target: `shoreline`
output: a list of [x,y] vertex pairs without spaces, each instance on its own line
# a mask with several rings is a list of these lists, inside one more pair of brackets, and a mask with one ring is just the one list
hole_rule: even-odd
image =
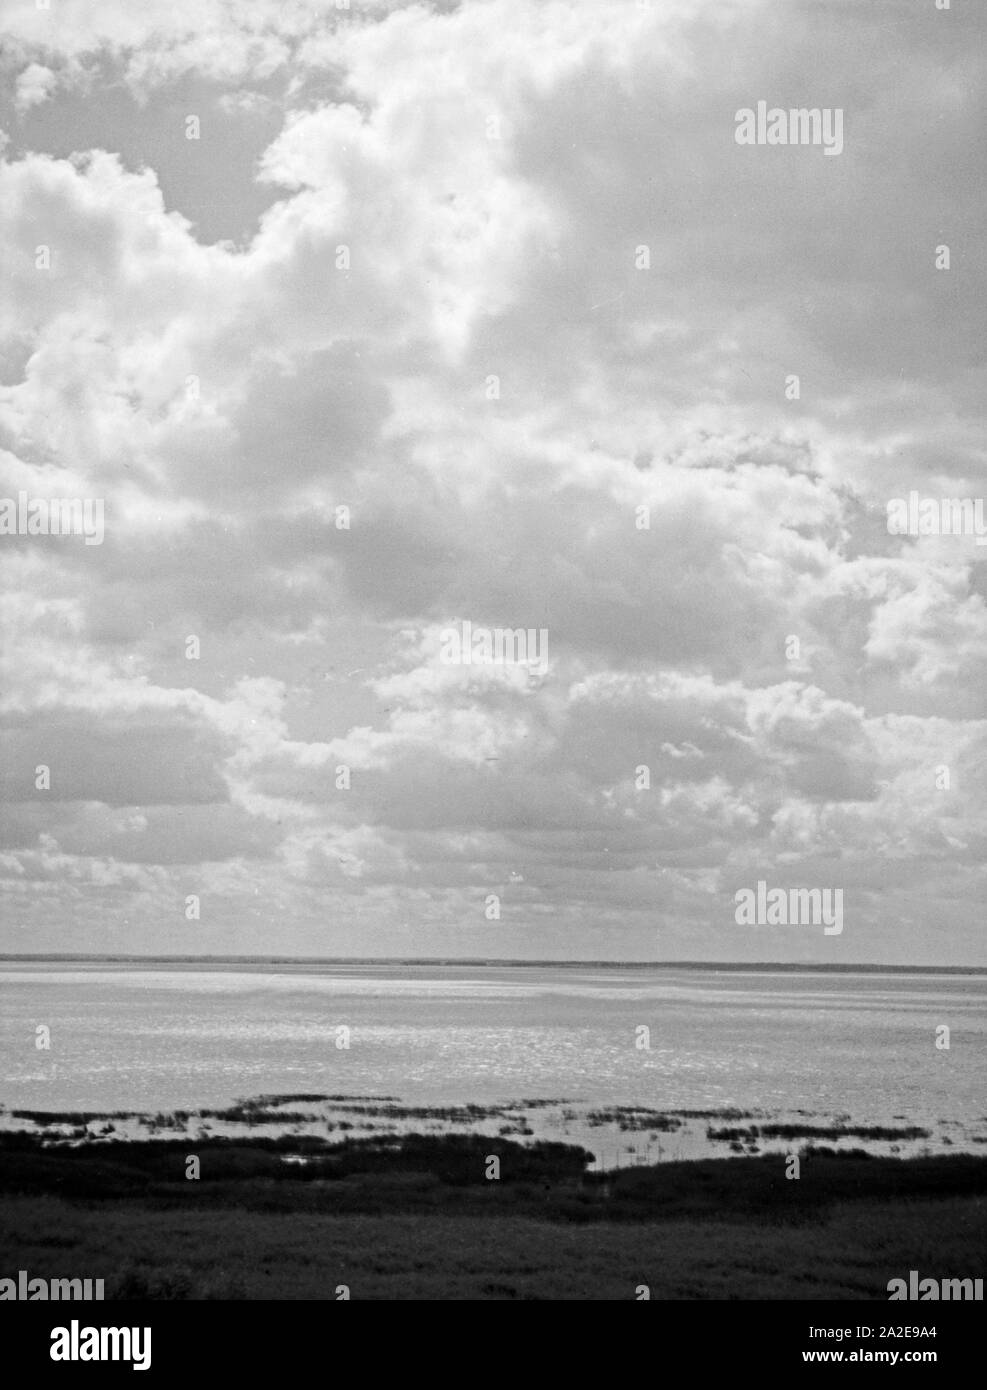
[[987,1155],[987,1116],[966,1125],[957,1120],[920,1123],[901,1113],[890,1123],[856,1120],[851,1115],[817,1111],[714,1106],[697,1108],[608,1105],[570,1098],[523,1098],[496,1103],[408,1104],[395,1095],[305,1093],[265,1094],[219,1106],[155,1111],[102,1109],[68,1110],[0,1106],[0,1136],[24,1134],[50,1150],[151,1143],[267,1140],[313,1146],[344,1138],[353,1142],[395,1143],[417,1133],[433,1139],[510,1139],[528,1147],[547,1144],[574,1145],[587,1152],[587,1171],[600,1172],[664,1162],[697,1162],[738,1155],[748,1157],[797,1154],[807,1147],[828,1144],[834,1153],[863,1152],[873,1159],[928,1158],[950,1154]]

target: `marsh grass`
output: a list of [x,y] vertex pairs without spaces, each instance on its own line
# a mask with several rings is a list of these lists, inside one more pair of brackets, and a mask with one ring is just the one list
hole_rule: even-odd
[[[510,1212],[561,1220],[662,1220],[674,1214],[728,1220],[731,1215],[758,1213],[767,1221],[804,1221],[838,1201],[984,1196],[987,1191],[987,1160],[970,1154],[903,1159],[870,1157],[864,1152],[805,1150],[802,1180],[787,1182],[779,1154],[634,1166],[603,1174],[588,1170],[594,1156],[576,1145],[539,1141],[521,1145],[504,1136],[405,1133],[341,1139],[299,1134],[237,1138],[212,1136],[194,1141],[202,1176],[194,1183],[184,1179],[189,1138],[104,1141],[95,1136],[76,1148],[50,1147],[42,1136],[26,1133],[0,1133],[0,1192],[12,1196],[56,1192],[76,1200],[141,1199],[159,1205],[237,1205],[259,1209],[390,1212],[422,1211]],[[490,1182],[485,1174],[492,1155],[500,1160],[500,1178]]]
[[[983,1266],[983,1210],[968,1198],[861,1200],[838,1204],[812,1225],[766,1223],[755,1216],[699,1220],[671,1215],[660,1223],[569,1223],[497,1212],[479,1217],[438,1211],[423,1220],[421,1214],[335,1214],[118,1202],[77,1203],[46,1195],[0,1201],[0,1246],[11,1266],[49,1277],[62,1277],[68,1265],[106,1279],[107,1299],[334,1299],[337,1285],[348,1284],[353,1300],[633,1300],[637,1284],[647,1283],[653,1299],[875,1300],[887,1303],[887,1280],[908,1269],[977,1270]],[[60,1232],[59,1248],[49,1248],[45,1231]]]
[[139,1120],[145,1117],[139,1112],[117,1111],[108,1112],[74,1111],[39,1111],[14,1109],[9,1112],[12,1119],[23,1119],[42,1127],[58,1125],[85,1125],[96,1122]]
[[623,1132],[639,1131],[662,1132],[674,1132],[682,1128],[683,1120],[675,1115],[642,1107],[613,1107],[608,1109],[591,1110],[586,1114],[587,1123],[592,1127],[597,1127],[615,1124]]
[[[649,1283],[653,1298],[886,1298],[887,1279],[909,1268],[980,1269],[987,1205],[987,1158],[958,1154],[902,1159],[804,1145],[800,1181],[787,1181],[783,1156],[720,1158],[623,1168],[604,1174],[588,1170],[593,1155],[571,1144],[511,1142],[508,1136],[404,1134],[342,1139],[298,1134],[123,1139],[64,1148],[35,1130],[0,1133],[0,1245],[10,1266],[61,1277],[67,1264],[108,1280],[107,1297],[134,1299],[334,1298],[338,1283],[350,1284],[353,1298],[632,1299],[637,1283]],[[184,1168],[191,1149],[201,1161],[201,1179],[187,1182]],[[492,1154],[500,1159],[500,1177],[489,1182],[485,1172]],[[276,1108],[266,1096],[256,1103],[261,1113]]]
[[914,1126],[898,1128],[882,1126],[855,1126],[851,1124],[824,1125],[767,1123],[740,1128],[707,1126],[706,1135],[711,1142],[750,1142],[759,1139],[772,1139],[857,1138],[875,1141],[909,1141],[931,1137],[929,1130]]

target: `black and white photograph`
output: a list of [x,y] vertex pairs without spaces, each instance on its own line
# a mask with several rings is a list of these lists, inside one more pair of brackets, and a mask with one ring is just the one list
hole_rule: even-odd
[[22,1327],[37,1373],[74,1362],[162,1374],[188,1328],[249,1302],[260,1330],[357,1327],[347,1309],[303,1311],[311,1303],[653,1302],[633,1320],[727,1346],[736,1316],[785,1319],[791,1347],[760,1347],[761,1369],[826,1361],[949,1364],[949,1332],[981,1320],[987,1244],[987,516],[985,512],[987,7],[979,0],[0,0],[0,1298],[3,1333]]

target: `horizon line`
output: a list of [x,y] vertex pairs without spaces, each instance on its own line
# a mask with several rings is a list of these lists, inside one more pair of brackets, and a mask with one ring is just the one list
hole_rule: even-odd
[[682,969],[748,971],[795,971],[804,970],[835,973],[860,972],[958,974],[987,973],[987,965],[945,965],[771,961],[635,960],[587,958],[522,958],[423,956],[301,956],[242,954],[143,954],[108,952],[0,952],[0,962],[81,962],[194,964],[199,963],[305,965],[516,966]]

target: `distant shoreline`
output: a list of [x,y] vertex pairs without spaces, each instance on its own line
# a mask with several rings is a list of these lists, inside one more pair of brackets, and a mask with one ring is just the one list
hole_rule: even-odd
[[856,964],[769,962],[652,961],[630,960],[482,958],[476,957],[339,957],[227,955],[150,955],[81,953],[0,953],[0,963],[63,964],[126,964],[138,966],[182,965],[279,966],[476,967],[490,968],[523,967],[531,968],[689,970],[708,972],[855,974],[946,975],[987,975],[987,965],[915,965],[866,963]]

